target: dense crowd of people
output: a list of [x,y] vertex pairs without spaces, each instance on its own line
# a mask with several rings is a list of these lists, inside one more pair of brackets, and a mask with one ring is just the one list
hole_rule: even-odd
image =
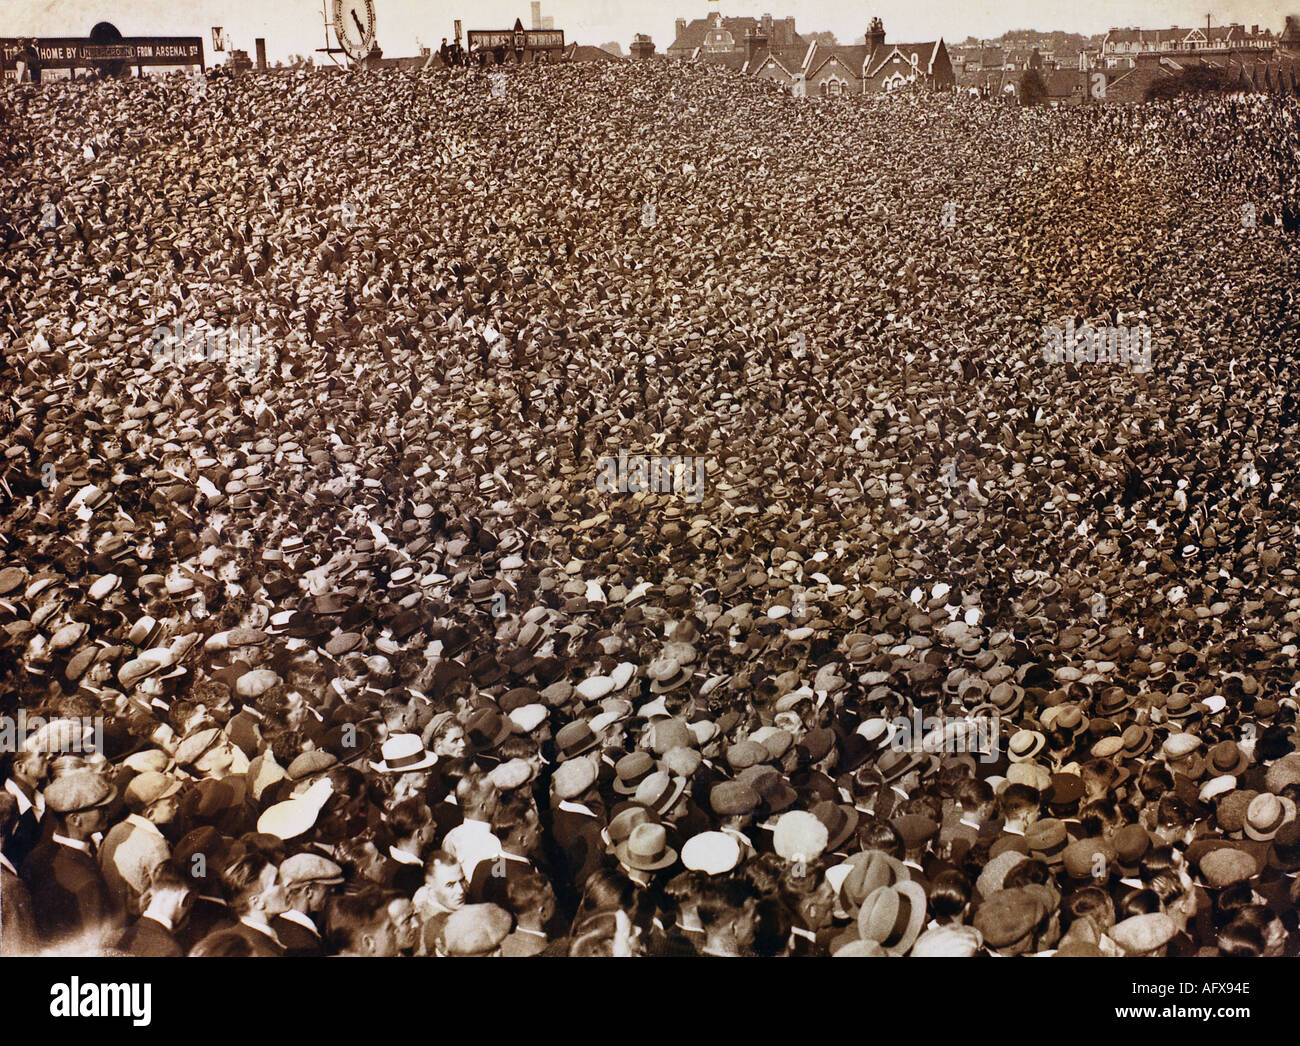
[[[35,726],[0,754],[0,872],[4,954],[275,955],[1281,955],[1299,951],[1300,796],[1295,367],[1297,252],[1282,220],[1296,199],[1300,102],[1259,97],[1026,111],[945,95],[803,101],[722,69],[657,62],[512,69],[505,89],[473,69],[20,84],[2,96],[0,307],[0,713]],[[1067,323],[1150,328],[1151,369],[1044,362],[1042,330]],[[621,454],[704,459],[703,497],[596,484],[599,462]],[[258,365],[154,350],[157,329],[213,330],[261,330]],[[901,741],[899,723],[930,721],[940,739]],[[962,744],[975,721],[996,724],[990,744]]]

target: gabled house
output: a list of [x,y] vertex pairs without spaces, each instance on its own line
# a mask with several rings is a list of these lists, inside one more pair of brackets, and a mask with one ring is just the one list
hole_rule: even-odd
[[949,90],[955,83],[955,76],[942,39],[932,42],[883,46],[869,57],[864,74],[864,93],[890,91],[906,85],[919,84],[934,90]]
[[953,67],[942,40],[923,43],[887,44],[882,21],[876,17],[865,35],[866,44],[829,46],[813,42],[801,64],[807,95],[829,97],[890,91],[907,84],[919,84],[934,90],[950,90],[956,82]]
[[665,52],[672,58],[705,59],[724,53],[745,56],[748,37],[753,33],[761,33],[773,49],[806,48],[808,42],[795,31],[795,20],[791,18],[775,19],[768,13],[758,19],[750,17],[729,18],[716,11],[708,17],[689,21],[681,18],[676,20],[676,33],[674,41]]

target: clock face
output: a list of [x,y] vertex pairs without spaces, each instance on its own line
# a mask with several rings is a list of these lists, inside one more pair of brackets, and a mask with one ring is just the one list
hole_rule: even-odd
[[333,12],[335,29],[340,45],[351,58],[358,60],[366,57],[373,48],[375,41],[375,14],[373,0],[333,0]]

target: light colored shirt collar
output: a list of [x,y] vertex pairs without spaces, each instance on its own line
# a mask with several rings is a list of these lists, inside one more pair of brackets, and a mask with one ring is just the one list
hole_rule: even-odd
[[548,940],[547,934],[543,931],[535,930],[520,926],[516,928],[515,932],[519,934],[524,934],[541,938],[544,940]]
[[133,813],[128,815],[125,819],[127,821],[143,830],[153,833],[161,838],[162,834],[159,828],[152,822],[140,815]]
[[146,913],[141,918],[153,921],[161,926],[170,933],[174,930],[173,921],[163,916]]
[[53,840],[57,843],[72,848],[77,849],[88,855],[90,854],[90,846],[88,842],[74,839],[64,836],[56,832],[53,835]]
[[567,800],[561,800],[558,804],[558,808],[570,812],[577,813],[593,817],[597,816],[588,807],[580,803],[571,802]]
[[307,915],[295,909],[289,909],[281,913],[281,917],[288,921],[296,924],[307,930],[317,937],[320,937],[320,932],[311,918]]
[[29,810],[34,809],[38,820],[42,818],[46,807],[44,798],[40,791],[35,791],[35,800],[30,799],[23,788],[14,779],[10,778],[5,783],[5,789],[17,800],[20,817]]
[[400,863],[407,865],[422,865],[423,862],[421,858],[405,850],[399,848],[394,845],[390,847],[389,853],[392,858]]
[[0,851],[0,865],[8,870],[17,877],[18,873],[15,867],[5,855]]
[[273,928],[267,924],[254,921],[247,916],[240,917],[240,923],[268,937],[278,945],[282,944]]

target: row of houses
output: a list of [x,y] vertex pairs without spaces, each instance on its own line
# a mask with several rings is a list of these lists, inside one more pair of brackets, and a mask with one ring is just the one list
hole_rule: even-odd
[[1112,28],[1105,36],[1102,46],[1102,54],[1107,63],[1118,62],[1145,53],[1193,52],[1211,50],[1269,50],[1279,46],[1279,37],[1274,35],[1271,30],[1253,24],[1248,31],[1242,24],[1233,23],[1225,26],[1186,29],[1177,27],[1155,30],[1147,30],[1136,28]]
[[840,45],[825,42],[825,33],[807,39],[796,31],[793,18],[775,19],[766,14],[759,18],[728,18],[715,11],[707,19],[677,20],[677,35],[667,52],[669,56],[724,65],[742,73],[774,80],[797,95],[831,97],[892,91],[907,85],[918,85],[934,90],[951,90],[956,83],[953,68],[942,39],[916,43],[887,43],[883,24],[879,18],[873,19],[860,44]]
[[[1039,69],[1049,105],[1067,105],[1093,101],[1109,103],[1132,103],[1144,101],[1152,86],[1190,69],[1217,69],[1245,92],[1290,95],[1300,94],[1300,52],[1274,52],[1254,54],[1205,54],[1172,58],[1165,55],[1139,56],[1132,68],[1105,69],[1104,95],[1099,98],[1092,94],[1096,69]],[[976,70],[959,78],[960,87],[986,97],[1019,100],[1025,69]]]
[[[1300,26],[1290,17],[1281,33],[1238,25],[1192,30],[1111,30],[1104,38],[1064,38],[1069,47],[1062,54],[1032,46],[1027,35],[1024,48],[959,45],[951,56],[943,39],[917,43],[888,43],[881,19],[875,17],[858,44],[840,45],[828,34],[799,34],[793,18],[727,17],[715,10],[707,18],[677,19],[675,37],[667,56],[722,65],[742,73],[771,79],[798,95],[828,97],[886,92],[914,84],[933,90],[962,89],[986,97],[1018,98],[1026,70],[1041,76],[1050,105],[1077,104],[1087,101],[1137,102],[1160,80],[1197,67],[1218,69],[1247,91],[1294,94],[1300,81]],[[639,34],[630,49],[634,58],[649,58],[656,51],[650,37]],[[570,60],[612,60],[604,51],[571,48]],[[1097,73],[1104,73],[1103,92],[1098,94]]]

